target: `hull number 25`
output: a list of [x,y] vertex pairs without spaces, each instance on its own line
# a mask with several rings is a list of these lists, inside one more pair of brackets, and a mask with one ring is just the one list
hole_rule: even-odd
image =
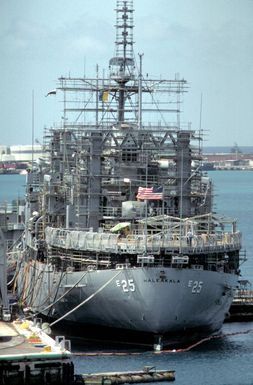
[[197,293],[197,294],[201,292],[203,286],[203,282],[201,281],[197,281],[189,280],[188,285],[188,287],[192,289],[191,292],[193,293]]
[[135,284],[133,279],[129,279],[127,280],[116,280],[116,284],[119,288],[120,286],[124,292],[135,291]]

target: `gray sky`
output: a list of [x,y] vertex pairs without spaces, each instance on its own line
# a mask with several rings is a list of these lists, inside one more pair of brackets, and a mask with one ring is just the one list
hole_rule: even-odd
[[[134,0],[135,15],[135,53],[144,52],[143,69],[152,76],[161,76],[172,79],[177,72],[190,83],[190,90],[185,98],[184,109],[184,120],[192,121],[192,128],[199,130],[201,92],[203,96],[202,128],[207,130],[204,146],[225,145],[232,146],[236,141],[239,146],[252,145],[253,113],[253,0]],[[63,75],[82,76],[85,68],[86,76],[94,76],[96,63],[107,69],[109,59],[113,56],[115,35],[115,0],[0,0],[0,90],[1,94],[0,123],[0,144],[31,144],[32,118],[32,89],[35,95],[35,137],[41,140],[44,126],[49,126],[60,120],[60,102],[56,97],[45,98],[45,94],[55,87],[57,78]]]

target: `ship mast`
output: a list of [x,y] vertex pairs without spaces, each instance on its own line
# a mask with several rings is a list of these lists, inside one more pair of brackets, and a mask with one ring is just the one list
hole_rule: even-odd
[[119,125],[124,122],[125,95],[126,91],[126,83],[134,78],[134,69],[135,69],[133,53],[133,27],[134,29],[133,20],[133,1],[129,0],[127,1],[117,1],[116,14],[116,31],[115,52],[115,56],[111,58],[109,63],[110,73],[110,78],[117,82],[119,86],[118,101],[118,121]]

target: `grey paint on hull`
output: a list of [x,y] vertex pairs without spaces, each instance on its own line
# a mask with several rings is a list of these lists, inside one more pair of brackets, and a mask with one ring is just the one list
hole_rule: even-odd
[[[28,274],[30,278],[25,291],[26,302],[35,312],[39,311],[56,319],[70,311],[94,293],[112,278],[112,282],[87,302],[69,315],[65,320],[89,324],[94,324],[118,328],[155,333],[163,333],[201,327],[217,330],[221,327],[226,314],[229,310],[237,282],[236,274],[189,269],[154,267],[145,268],[141,267],[118,270],[100,270],[85,272],[71,272],[63,273],[54,271],[50,266],[37,262],[30,266]],[[52,309],[42,310],[52,302],[56,302]],[[24,287],[24,282],[19,281],[19,288]],[[57,301],[66,291],[70,292],[61,299]],[[19,274],[20,278],[26,274]],[[70,290],[72,286],[76,287]]]

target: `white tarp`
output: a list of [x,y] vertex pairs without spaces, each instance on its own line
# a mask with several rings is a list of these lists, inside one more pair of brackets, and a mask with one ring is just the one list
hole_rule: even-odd
[[103,232],[81,231],[60,229],[49,227],[47,227],[45,232],[46,236],[46,242],[53,247],[60,247],[65,249],[80,250],[103,252],[125,253],[126,252],[132,254],[145,252],[145,243],[147,248],[153,252],[159,252],[161,240],[160,236],[156,236],[148,237],[146,242],[144,235],[132,236],[128,236],[125,238],[120,238],[119,234]]
[[119,235],[117,234],[99,232],[68,230],[47,227],[45,232],[46,236],[46,242],[51,246],[60,247],[66,249],[82,250],[112,252],[118,252],[118,245],[117,243]]

